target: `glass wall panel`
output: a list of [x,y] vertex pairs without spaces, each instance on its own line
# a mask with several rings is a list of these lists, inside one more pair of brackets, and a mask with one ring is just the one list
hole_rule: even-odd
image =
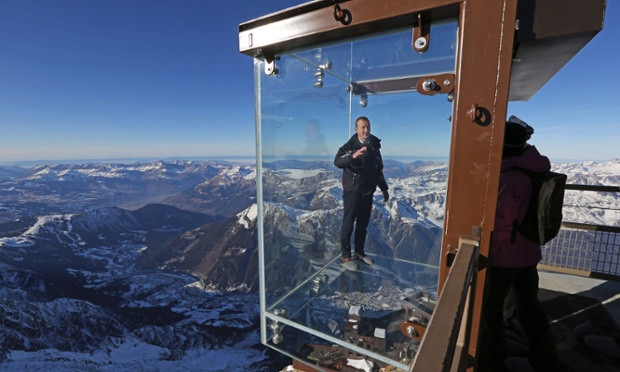
[[[457,26],[455,21],[431,26],[432,40],[427,53],[418,53],[411,46],[411,29],[301,51],[281,56],[276,60],[277,76],[264,75],[262,61],[256,67],[259,168],[262,187],[262,239],[259,243],[263,264],[259,269],[263,281],[261,311],[264,315],[267,345],[320,369],[361,357],[407,369],[421,337],[411,337],[402,331],[412,322],[424,326],[430,318],[436,297],[446,188],[452,105],[445,94],[429,96],[401,86],[381,83],[454,71]],[[375,194],[365,251],[376,262],[370,266],[362,264],[354,271],[347,271],[340,264],[340,228],[343,210],[341,171],[332,164],[337,151],[354,133],[355,118],[364,115],[371,120],[371,133],[381,139],[385,175],[390,189],[390,201],[384,202],[380,191]]]

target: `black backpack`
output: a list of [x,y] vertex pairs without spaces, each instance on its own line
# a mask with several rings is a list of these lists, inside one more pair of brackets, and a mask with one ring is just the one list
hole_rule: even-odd
[[541,244],[545,244],[556,236],[560,230],[562,219],[562,211],[564,194],[567,176],[564,174],[548,171],[544,172],[535,172],[522,168],[511,168],[522,172],[528,175],[532,180],[532,194],[529,205],[523,220],[520,225],[515,224],[513,228],[513,241],[516,230],[530,240]]

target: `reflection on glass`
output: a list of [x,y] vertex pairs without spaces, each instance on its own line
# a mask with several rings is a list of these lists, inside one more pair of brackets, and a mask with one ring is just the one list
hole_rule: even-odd
[[[358,90],[366,82],[453,72],[456,40],[456,22],[432,26],[433,38],[428,51],[422,55],[411,48],[411,30],[307,50],[280,56],[277,76],[265,76],[261,66],[256,69],[259,99],[260,141],[263,240],[260,245],[264,263],[260,270],[264,285],[263,304],[269,346],[318,368],[365,358],[383,366],[387,364],[406,369],[415,354],[423,328],[432,312],[436,295],[447,175],[447,157],[449,149],[451,104],[445,95],[425,96],[411,89],[392,91]],[[371,119],[371,133],[381,139],[385,174],[390,190],[391,199],[385,204],[380,193],[376,194],[366,242],[366,252],[376,263],[355,271],[345,271],[340,264],[339,232],[342,218],[341,171],[332,164],[338,148],[353,134],[353,121],[361,114]]]

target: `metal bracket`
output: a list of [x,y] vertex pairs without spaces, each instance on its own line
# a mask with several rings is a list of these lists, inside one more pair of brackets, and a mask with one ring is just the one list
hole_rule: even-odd
[[490,261],[489,257],[479,254],[478,256],[478,260],[477,267],[478,271],[480,271],[489,267],[490,265]]
[[428,95],[434,95],[438,93],[449,93],[453,91],[455,83],[454,84],[455,78],[454,74],[449,74],[444,74],[422,77],[417,81],[416,86],[417,91],[421,94]]
[[414,321],[406,321],[401,324],[401,332],[407,337],[417,340],[421,340],[423,337],[427,327]]
[[275,60],[278,59],[273,52],[264,49],[260,49],[260,54],[263,58],[265,62],[264,72],[268,75],[276,75],[278,74],[278,70],[275,64]]
[[420,53],[424,53],[428,49],[430,40],[430,25],[426,23],[423,23],[422,13],[417,13],[417,25],[413,26],[412,45],[413,49]]
[[358,84],[354,82],[352,82],[346,87],[347,91],[351,91],[353,95],[364,95],[368,94],[368,90],[365,86]]
[[445,261],[446,267],[451,267],[456,255],[457,250],[458,249],[450,245],[448,245],[448,251],[446,254],[446,259]]
[[359,103],[362,108],[363,108],[367,107],[368,103],[368,89],[364,86],[351,82],[347,87],[347,91],[352,92],[353,95],[359,95],[360,99]]
[[[459,238],[459,247],[463,244],[467,244],[477,246],[479,246],[481,237],[482,229],[478,226],[472,226],[472,235],[461,235]],[[451,245],[447,246],[446,258],[445,263],[446,267],[451,267],[452,265],[458,250],[458,248]],[[478,261],[479,268],[484,268],[488,266],[489,261],[487,257],[479,254]]]

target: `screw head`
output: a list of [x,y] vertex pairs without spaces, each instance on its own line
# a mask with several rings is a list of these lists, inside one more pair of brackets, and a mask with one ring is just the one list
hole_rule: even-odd
[[420,50],[426,48],[427,44],[427,42],[426,38],[422,37],[418,37],[414,42],[414,47],[416,50]]
[[427,92],[429,92],[435,90],[437,86],[437,84],[434,80],[430,79],[426,80],[425,80],[422,85],[422,89]]

